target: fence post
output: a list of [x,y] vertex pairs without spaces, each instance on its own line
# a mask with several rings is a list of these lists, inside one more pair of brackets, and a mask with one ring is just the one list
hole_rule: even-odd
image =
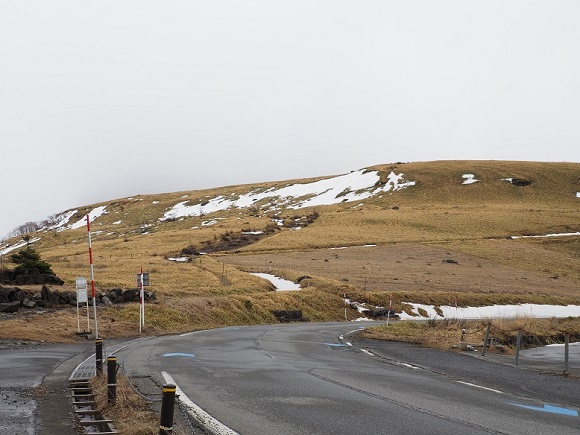
[[96,341],[96,352],[95,356],[96,368],[96,372],[97,376],[101,375],[103,370],[102,366],[103,362],[103,339],[101,338],[97,338]]
[[519,355],[521,343],[521,330],[518,330],[517,337],[516,348],[515,365],[518,365],[519,359]]
[[109,404],[116,404],[116,381],[117,359],[115,356],[108,356],[107,359],[107,396]]
[[565,359],[564,357],[565,363],[565,367],[564,374],[567,374],[569,369],[569,334],[565,334],[565,347],[564,345],[565,353]]
[[484,356],[486,351],[486,348],[488,343],[491,325],[492,324],[488,322],[485,335],[482,352],[482,356]]
[[162,390],[163,394],[162,399],[161,413],[160,422],[159,435],[163,435],[172,434],[173,426],[174,410],[174,406],[176,390],[176,386],[173,384],[164,384]]

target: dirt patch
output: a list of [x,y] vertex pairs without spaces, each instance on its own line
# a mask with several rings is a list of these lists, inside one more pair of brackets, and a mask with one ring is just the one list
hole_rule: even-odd
[[245,270],[269,272],[282,269],[289,269],[299,273],[336,279],[354,286],[359,290],[405,292],[431,292],[435,291],[456,292],[473,292],[525,294],[543,294],[569,296],[577,294],[577,283],[563,279],[556,279],[540,272],[530,272],[465,254],[446,250],[441,248],[415,244],[321,249],[297,252],[258,254],[230,254],[220,257],[221,261],[241,267]]

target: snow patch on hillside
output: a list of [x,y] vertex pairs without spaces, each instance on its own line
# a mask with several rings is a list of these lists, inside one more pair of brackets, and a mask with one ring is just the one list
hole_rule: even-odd
[[12,244],[5,244],[4,246],[0,247],[0,255],[4,255],[10,252],[14,251],[23,247],[41,240],[41,238],[37,237],[38,238],[33,238],[27,241],[24,240],[20,240],[19,242]]
[[557,305],[528,304],[512,305],[498,305],[478,307],[464,307],[440,306],[439,308],[444,317],[440,316],[433,305],[429,305],[404,302],[406,304],[411,305],[413,316],[403,312],[399,314],[401,319],[411,320],[420,318],[419,309],[424,310],[429,318],[438,319],[445,318],[468,319],[503,318],[516,318],[520,317],[541,318],[548,318],[555,317],[559,318],[580,316],[580,306],[576,305],[569,305],[565,306]]
[[[73,229],[81,228],[86,225],[86,215],[76,222],[69,224],[70,219],[76,214],[77,214],[78,210],[74,209],[62,213],[58,215],[53,219],[53,223],[49,226],[43,228],[38,231],[48,231],[52,230],[61,231]],[[99,217],[105,214],[107,214],[106,210],[106,206],[99,206],[90,211],[89,214],[91,222],[92,222]]]
[[416,184],[412,181],[405,181],[402,174],[390,173],[384,185],[379,185],[380,177],[377,171],[360,170],[343,175],[310,183],[298,183],[279,188],[272,188],[264,190],[256,189],[244,195],[227,197],[221,195],[193,205],[186,201],[180,202],[166,211],[161,220],[176,219],[182,217],[203,215],[232,208],[247,208],[264,199],[270,199],[269,210],[282,206],[293,209],[316,206],[328,205],[365,199],[382,192],[398,191]]
[[463,174],[462,177],[464,180],[462,184],[466,185],[475,183],[481,180],[475,179],[475,174]]

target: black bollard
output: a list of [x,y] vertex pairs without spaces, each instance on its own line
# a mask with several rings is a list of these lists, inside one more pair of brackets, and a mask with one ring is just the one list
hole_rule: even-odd
[[116,400],[116,386],[117,388],[116,380],[117,358],[114,356],[108,356],[107,359],[107,395],[109,404],[115,404]]
[[97,338],[96,341],[96,352],[95,356],[96,366],[96,372],[97,376],[101,375],[103,371],[103,342],[102,338]]
[[172,384],[164,384],[162,391],[163,392],[162,401],[159,435],[163,435],[172,434],[173,426],[174,410],[174,406],[176,390],[176,386]]

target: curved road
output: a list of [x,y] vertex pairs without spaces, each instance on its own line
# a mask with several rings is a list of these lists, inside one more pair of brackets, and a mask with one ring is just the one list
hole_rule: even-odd
[[157,337],[124,349],[116,354],[129,376],[151,376],[160,384],[164,383],[161,372],[169,373],[183,392],[197,405],[234,431],[244,434],[289,433],[298,434],[407,433],[452,434],[500,433],[505,434],[579,434],[580,424],[579,412],[580,382],[560,377],[542,377],[538,374],[453,353],[433,351],[399,343],[370,343],[376,349],[369,351],[365,342],[351,342],[349,334],[361,328],[356,323],[274,325],[218,329],[168,337]]
[[441,434],[579,434],[580,381],[543,375],[458,354],[436,351],[399,343],[352,341],[353,334],[361,327],[354,323],[274,325],[218,329],[166,337],[156,337],[125,348],[116,354],[129,376],[150,376],[160,384],[164,383],[162,372],[168,373],[190,400],[231,429],[242,434],[350,434],[354,433]]

